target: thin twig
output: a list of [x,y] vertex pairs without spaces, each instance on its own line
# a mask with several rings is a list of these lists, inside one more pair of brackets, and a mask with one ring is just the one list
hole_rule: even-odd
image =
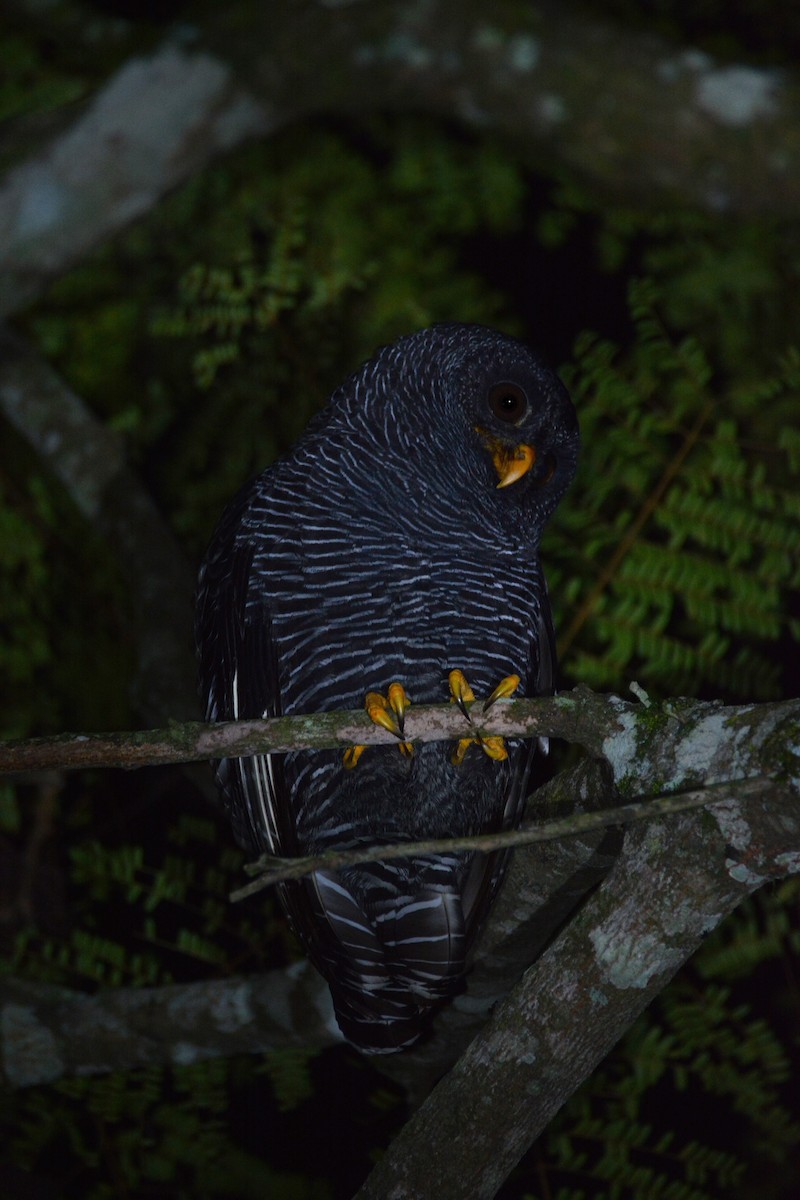
[[250,873],[260,871],[257,878],[230,894],[230,900],[236,902],[277,883],[300,878],[319,870],[337,870],[362,863],[444,852],[465,851],[488,853],[581,834],[594,829],[648,820],[717,803],[734,791],[738,799],[750,798],[768,790],[774,784],[766,776],[752,776],[733,781],[729,780],[682,792],[668,794],[603,810],[576,814],[536,825],[527,825],[515,830],[460,838],[436,839],[379,845],[344,851],[329,851],[319,855],[288,858],[265,856],[244,868]]

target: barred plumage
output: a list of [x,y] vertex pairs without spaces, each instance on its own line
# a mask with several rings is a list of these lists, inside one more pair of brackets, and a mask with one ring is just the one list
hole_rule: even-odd
[[[209,721],[361,707],[368,689],[383,692],[398,679],[416,703],[445,703],[449,670],[461,668],[478,695],[488,695],[503,675],[520,674],[522,695],[546,694],[554,689],[554,637],[538,549],[542,530],[574,474],[579,440],[575,412],[561,383],[526,347],[506,336],[477,326],[446,324],[411,335],[381,350],[337,391],[292,451],[241,492],[220,523],[200,573],[196,627],[202,689]],[[307,952],[329,983],[344,1036],[369,1053],[401,1049],[420,1036],[427,1012],[459,988],[474,937],[502,878],[506,857],[452,854],[396,860],[316,875],[281,887],[282,902]],[[494,830],[517,822],[525,798],[532,748],[517,741],[504,762],[493,761],[473,746],[460,767],[451,762],[452,746],[429,742],[406,759],[393,747],[370,748],[350,772],[337,751],[301,752],[220,762],[216,771],[237,839],[250,851],[289,854]],[[496,460],[521,443],[533,447],[533,463],[517,481],[499,489]]]

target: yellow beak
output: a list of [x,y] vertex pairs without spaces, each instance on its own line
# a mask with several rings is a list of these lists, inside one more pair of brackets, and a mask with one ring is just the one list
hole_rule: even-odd
[[498,488],[506,487],[521,478],[534,464],[536,460],[536,451],[534,446],[522,443],[515,447],[497,446],[491,449],[493,461],[499,477]]
[[532,444],[521,443],[516,446],[509,446],[487,433],[486,429],[476,426],[475,430],[483,439],[490,453],[499,478],[498,488],[503,488],[515,482],[528,472],[536,461],[536,449]]

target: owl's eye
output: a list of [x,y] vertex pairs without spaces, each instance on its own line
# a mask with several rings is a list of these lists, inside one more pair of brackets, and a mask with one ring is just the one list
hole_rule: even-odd
[[493,414],[501,421],[512,424],[518,423],[526,413],[528,406],[527,396],[521,387],[513,383],[505,381],[496,384],[491,387],[488,394],[488,404]]

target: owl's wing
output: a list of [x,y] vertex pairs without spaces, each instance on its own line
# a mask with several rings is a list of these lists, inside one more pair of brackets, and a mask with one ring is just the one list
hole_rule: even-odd
[[[282,710],[278,652],[266,581],[255,565],[263,549],[246,530],[250,491],[245,491],[228,507],[201,568],[198,587],[195,630],[200,670],[200,685],[209,722],[281,715]],[[315,965],[325,974],[341,1001],[337,1006],[347,1034],[364,1044],[364,1032],[383,1022],[387,1030],[386,1049],[395,1049],[413,1036],[394,1027],[413,1020],[418,1010],[390,976],[384,948],[364,911],[336,873],[318,872],[308,878],[279,885],[277,890],[293,928]],[[292,802],[281,755],[258,755],[245,758],[219,760],[215,765],[218,784],[237,841],[251,854],[291,855],[298,853]],[[380,1035],[376,1049],[384,1048]],[[374,998],[381,993],[376,1010]]]
[[[263,581],[252,579],[256,544],[243,527],[243,519],[257,484],[243,490],[225,512],[202,566],[198,582],[195,629],[201,691],[207,720],[217,722],[281,715],[279,670],[268,599],[264,597]],[[280,755],[258,755],[247,758],[221,759],[215,764],[217,781],[237,841],[250,853],[290,854],[294,852],[294,830],[282,776]]]

